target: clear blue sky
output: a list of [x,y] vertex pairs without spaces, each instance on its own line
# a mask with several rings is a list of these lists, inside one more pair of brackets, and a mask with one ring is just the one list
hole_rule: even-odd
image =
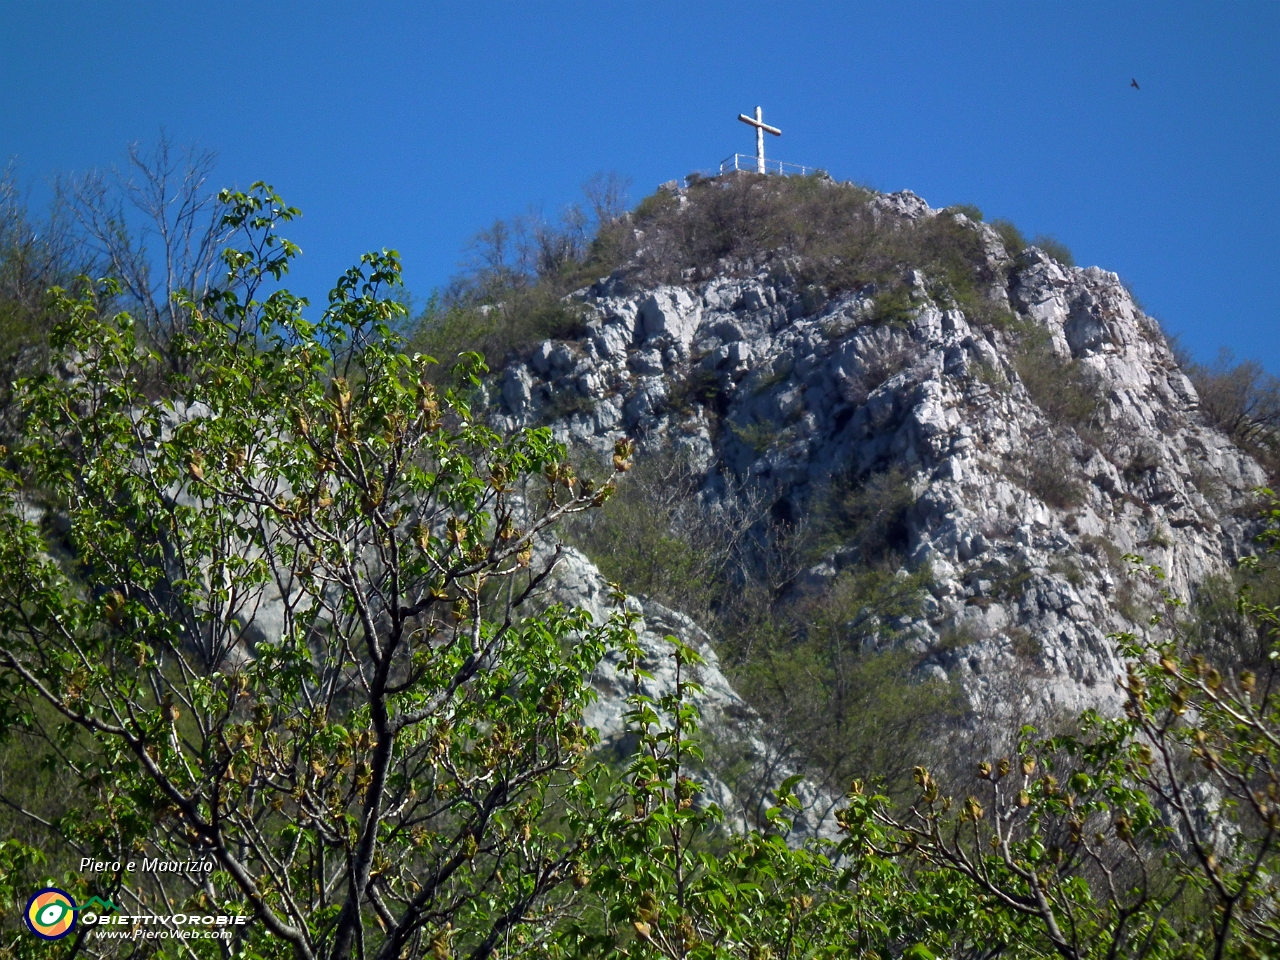
[[306,252],[291,285],[319,302],[332,279],[366,248],[399,248],[411,290],[423,297],[455,272],[466,238],[493,220],[539,203],[552,214],[596,171],[613,170],[633,180],[633,202],[662,182],[753,148],[752,132],[733,118],[758,104],[785,135],[768,144],[771,154],[884,190],[911,188],[935,206],[964,202],[1069,244],[1080,264],[1100,264],[1129,280],[1146,306],[1203,358],[1226,345],[1280,373],[1280,199],[1280,3],[959,3],[752,3],[386,3],[0,2],[0,159],[12,157],[38,205],[50,175],[118,162],[128,141],[154,141],[160,129],[220,151],[220,178],[230,186],[266,179],[305,214],[290,232]]

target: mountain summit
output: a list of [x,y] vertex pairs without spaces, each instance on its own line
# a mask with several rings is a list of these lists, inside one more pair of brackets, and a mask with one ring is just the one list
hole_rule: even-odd
[[[819,177],[797,182],[738,174],[660,191],[623,224],[633,247],[621,268],[564,298],[581,319],[569,332],[508,356],[493,403],[499,423],[512,427],[546,422],[582,456],[606,458],[620,435],[639,441],[639,477],[577,540],[605,572],[671,606],[685,606],[721,644],[721,656],[796,762],[841,770],[841,748],[874,713],[858,716],[884,675],[863,670],[871,657],[890,658],[899,681],[940,692],[934,706],[965,729],[1016,731],[1021,722],[1048,722],[1092,706],[1117,710],[1120,663],[1108,633],[1146,628],[1157,593],[1134,573],[1133,555],[1162,568],[1172,594],[1196,598],[1251,550],[1255,492],[1267,479],[1260,465],[1201,415],[1197,394],[1161,330],[1113,272],[1072,266],[969,209],[935,209],[909,191],[884,196]],[[813,683],[826,691],[803,710],[777,689]],[[646,552],[683,572],[651,576],[636,552]],[[792,669],[806,655],[822,669]]]

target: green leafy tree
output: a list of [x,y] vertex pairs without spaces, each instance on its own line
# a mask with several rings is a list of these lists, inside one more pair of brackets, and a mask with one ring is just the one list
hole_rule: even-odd
[[[575,919],[562,925],[551,954],[567,958],[622,957],[675,960],[750,960],[902,956],[927,960],[945,951],[956,957],[988,957],[1004,918],[985,910],[973,884],[946,871],[908,873],[901,860],[878,854],[865,831],[843,843],[794,837],[790,816],[802,803],[794,791],[802,778],[794,775],[776,789],[777,802],[764,813],[768,828],[730,837],[723,829],[721,810],[704,796],[696,684],[688,679],[689,667],[701,662],[696,650],[668,636],[674,662],[675,684],[660,697],[645,694],[646,673],[640,649],[632,642],[622,644],[634,684],[629,721],[638,746],[608,813],[583,826],[592,837],[580,884],[589,888],[577,906]],[[856,793],[850,809],[871,810],[870,799]]]
[[[19,385],[22,425],[0,482],[0,734],[43,756],[70,778],[68,808],[46,826],[72,850],[111,863],[152,859],[212,862],[214,868],[144,876],[121,869],[81,878],[77,893],[104,895],[130,913],[196,910],[252,914],[234,949],[249,955],[311,958],[487,956],[547,920],[538,905],[575,872],[581,836],[594,802],[592,734],[581,721],[590,674],[615,628],[555,607],[533,617],[525,602],[557,559],[534,544],[558,519],[601,503],[613,489],[578,480],[546,429],[501,436],[488,429],[467,403],[484,367],[464,357],[459,388],[438,392],[428,376],[431,358],[404,354],[391,330],[404,308],[392,295],[401,270],[395,253],[368,254],[338,282],[319,321],[304,319],[305,302],[273,286],[297,250],[274,231],[295,213],[260,184],[250,194],[223,194],[227,229],[247,232],[249,247],[225,253],[229,277],[219,292],[186,303],[179,365],[141,345],[129,315],[101,316],[92,299],[65,300],[52,344],[71,376],[40,375]],[[160,365],[191,372],[158,399],[143,389]],[[33,850],[5,847],[0,864],[34,876]],[[103,946],[83,927],[73,948],[96,953]]]
[[1165,883],[1152,850],[1163,843],[1168,833],[1149,797],[1125,775],[1126,747],[1137,748],[1122,734],[1123,723],[1096,720],[1098,738],[1087,743],[1067,738],[1022,744],[1021,753],[978,765],[979,788],[965,798],[944,795],[928,769],[916,768],[919,797],[903,812],[892,812],[882,796],[840,814],[853,836],[876,856],[899,857],[963,879],[985,908],[1004,918],[1000,950],[1015,956],[1059,956],[1071,958],[1157,955],[1177,942],[1176,933],[1161,917],[1182,891],[1176,883]]

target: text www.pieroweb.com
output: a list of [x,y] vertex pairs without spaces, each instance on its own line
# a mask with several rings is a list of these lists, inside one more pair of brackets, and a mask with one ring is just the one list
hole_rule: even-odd
[[131,940],[196,939],[232,940],[232,927],[244,924],[248,918],[240,916],[177,914],[169,916],[98,916],[91,913],[82,918],[86,926],[95,927],[89,935],[99,939]]

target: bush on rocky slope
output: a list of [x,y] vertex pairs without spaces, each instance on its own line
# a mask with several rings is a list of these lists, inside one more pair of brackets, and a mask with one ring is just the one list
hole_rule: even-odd
[[1196,387],[1202,409],[1208,420],[1258,459],[1267,470],[1273,486],[1280,486],[1280,378],[1267,374],[1256,361],[1236,361],[1231,351],[1224,349],[1213,364],[1200,364],[1183,355],[1181,363]]
[[564,302],[565,294],[617,268],[635,254],[637,240],[624,206],[626,183],[613,175],[596,175],[582,186],[586,205],[571,203],[554,222],[536,211],[507,220],[499,220],[472,238],[464,271],[453,280],[442,296],[433,297],[415,321],[411,345],[445,361],[438,378],[444,380],[453,358],[468,350],[481,353],[495,370],[503,366],[509,353],[522,353],[541,340],[569,338],[581,333],[582,311],[576,304]]
[[1175,623],[1184,649],[1191,655],[1200,656],[1222,667],[1260,671],[1266,669],[1273,638],[1268,623],[1250,615],[1250,608],[1280,609],[1280,570],[1274,562],[1262,562],[1256,557],[1249,557],[1228,573],[1207,578],[1198,585],[1184,606],[1166,612],[1166,616]]
[[907,475],[899,466],[863,477],[837,476],[828,490],[815,498],[806,514],[811,527],[812,559],[837,549],[852,550],[860,562],[869,566],[900,558],[908,543],[907,512],[916,499]]
[[1079,429],[1099,426],[1099,415],[1107,393],[1097,371],[1074,359],[1064,360],[1055,354],[1049,337],[1045,331],[1030,324],[1020,324],[1013,361],[1019,379],[1037,406],[1056,426]]

